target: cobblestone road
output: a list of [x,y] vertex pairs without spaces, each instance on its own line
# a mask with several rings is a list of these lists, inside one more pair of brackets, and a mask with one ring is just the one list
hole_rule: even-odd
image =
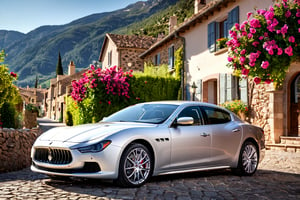
[[150,182],[139,188],[130,189],[120,188],[109,182],[98,180],[85,180],[59,181],[54,181],[42,175],[31,172],[28,168],[20,171],[0,174],[0,200],[9,199],[45,199],[49,200],[64,199],[152,199],[174,199],[178,200],[201,199],[268,199],[272,200],[277,199],[300,199],[300,154],[296,153],[267,151],[266,156],[255,175],[251,177],[240,177],[232,175],[229,170],[214,171],[162,176],[152,178]]

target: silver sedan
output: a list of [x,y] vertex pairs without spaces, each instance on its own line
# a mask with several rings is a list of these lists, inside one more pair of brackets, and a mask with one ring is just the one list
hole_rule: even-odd
[[255,173],[259,162],[264,156],[265,141],[263,132],[261,128],[245,123],[232,113],[216,105],[198,102],[177,101],[143,103],[128,107],[104,119],[100,123],[67,127],[54,128],[41,135],[34,143],[31,154],[32,160],[32,171],[49,175],[53,178],[66,177],[78,177],[108,179],[112,179],[121,186],[130,187],[137,187],[142,185],[152,176],[166,174],[190,172],[202,170],[231,168],[236,173],[240,175],[251,175]]

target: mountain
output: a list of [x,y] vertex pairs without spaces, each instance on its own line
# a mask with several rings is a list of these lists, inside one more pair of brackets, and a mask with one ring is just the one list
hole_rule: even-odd
[[73,60],[77,68],[87,68],[94,60],[98,60],[104,37],[107,32],[115,32],[122,29],[132,33],[139,32],[131,30],[136,28],[140,30],[140,25],[136,24],[160,13],[180,2],[186,2],[183,0],[150,0],[146,1],[141,1],[130,5],[125,8],[111,12],[90,15],[74,21],[68,24],[56,26],[42,26],[26,34],[9,31],[0,31],[0,49],[5,49],[7,55],[5,62],[9,66],[10,70],[18,73],[19,77],[17,84],[25,88],[26,85],[33,86],[37,74],[39,77],[39,81],[42,82],[55,76],[55,72],[59,51],[61,54],[63,67],[66,74],[69,61]]

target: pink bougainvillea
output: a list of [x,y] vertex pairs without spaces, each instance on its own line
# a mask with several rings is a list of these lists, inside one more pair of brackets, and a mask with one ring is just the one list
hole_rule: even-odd
[[279,85],[281,84],[285,77],[286,72],[290,64],[299,54],[300,49],[299,46],[300,39],[299,34],[300,30],[299,26],[300,20],[300,0],[294,0],[290,1],[284,0],[278,1],[277,0],[274,5],[269,7],[269,9],[260,9],[253,13],[247,13],[247,20],[240,25],[236,24],[229,32],[231,40],[227,41],[227,46],[229,47],[228,66],[234,69],[237,72],[234,74],[240,74],[244,77],[252,77],[255,83],[258,84],[262,82],[267,83],[275,82]]
[[[82,78],[77,81],[73,81],[72,84],[73,89],[71,95],[74,100],[80,103],[86,96],[87,91],[91,89],[97,89],[98,85],[102,85],[105,89],[107,95],[114,95],[123,96],[130,99],[129,92],[129,85],[128,81],[131,76],[132,78],[132,70],[128,72],[124,73],[122,69],[117,70],[116,66],[102,70],[99,68],[96,69],[92,64],[91,69],[84,73]],[[108,101],[108,104],[111,104],[111,101]]]

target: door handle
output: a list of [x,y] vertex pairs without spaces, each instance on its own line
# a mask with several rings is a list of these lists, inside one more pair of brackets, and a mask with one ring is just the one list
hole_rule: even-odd
[[235,132],[233,133],[238,132],[241,130],[239,129],[233,129],[232,132]]
[[206,137],[210,135],[211,134],[208,134],[204,132],[200,134],[202,135],[200,136]]

